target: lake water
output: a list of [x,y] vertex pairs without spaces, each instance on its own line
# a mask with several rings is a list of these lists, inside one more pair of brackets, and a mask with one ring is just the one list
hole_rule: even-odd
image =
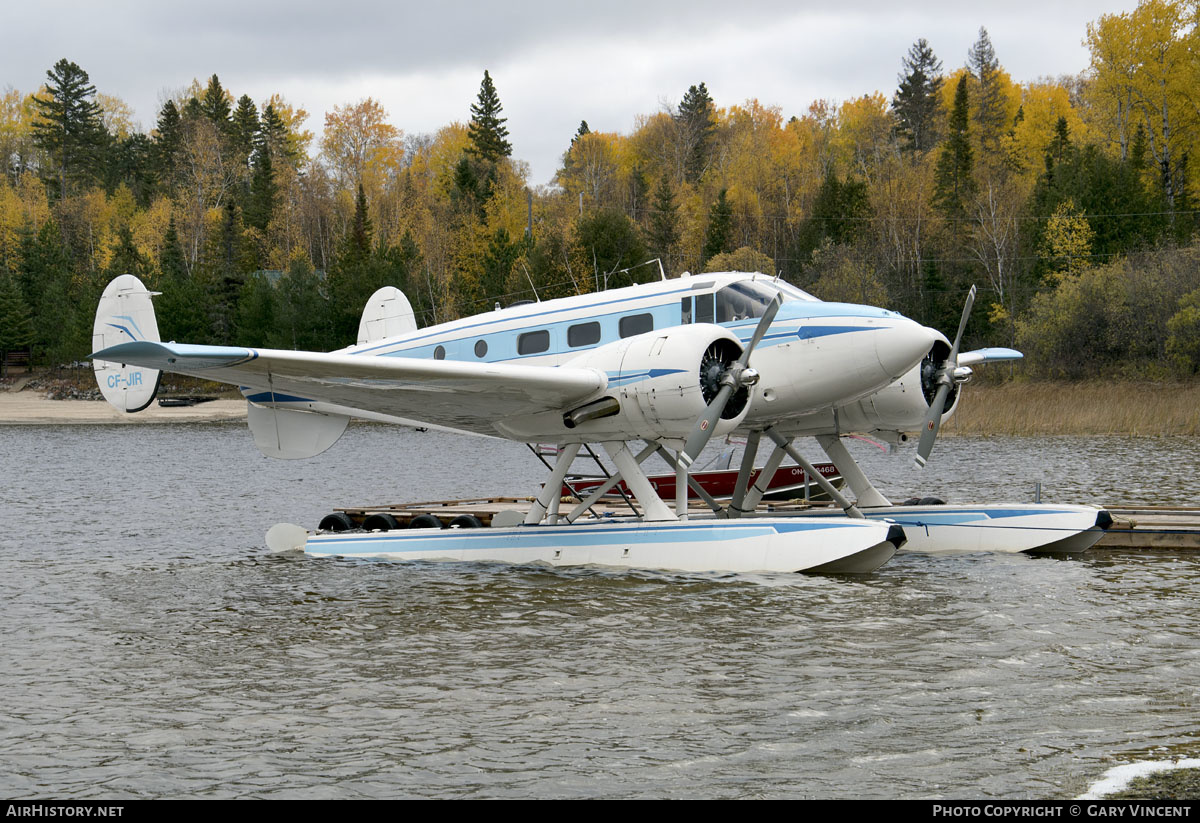
[[[0,639],[0,796],[77,798],[320,797],[1028,798],[1074,796],[1113,765],[1130,760],[1200,755],[1200,556],[1185,553],[1092,551],[1077,559],[987,555],[900,555],[874,574],[858,577],[689,575],[463,564],[407,564],[270,556],[261,535],[275,521],[312,525],[333,506],[502,493],[529,494],[543,473],[520,445],[371,426],[352,427],[331,451],[311,461],[279,462],[259,457],[243,425],[0,427]],[[894,499],[925,493],[965,502],[1031,499],[1038,480],[1046,502],[1197,503],[1200,444],[1190,439],[946,439],[923,474],[911,468],[911,450],[893,457],[856,443],[865,466]]]

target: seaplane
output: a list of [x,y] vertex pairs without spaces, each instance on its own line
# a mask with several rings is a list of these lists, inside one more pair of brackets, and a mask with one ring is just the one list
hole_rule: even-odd
[[[271,458],[300,459],[322,453],[338,440],[352,418],[558,445],[558,455],[526,515],[493,519],[489,528],[388,528],[325,530],[278,524],[267,533],[270,548],[303,550],[310,554],[418,560],[462,560],[732,572],[866,572],[883,565],[905,541],[905,528],[873,511],[869,517],[829,486],[842,512],[818,517],[773,516],[753,510],[762,492],[743,481],[730,503],[703,517],[688,508],[689,470],[712,437],[743,429],[755,443],[767,436],[821,485],[820,476],[791,443],[815,422],[889,391],[910,391],[905,383],[946,337],[886,308],[820,301],[780,279],[749,272],[691,275],[597,293],[515,306],[419,329],[409,300],[396,288],[382,288],[366,303],[355,345],[327,353],[161,342],[149,291],[133,275],[122,275],[108,284],[97,310],[91,355],[102,394],[116,408],[134,413],[151,403],[164,370],[237,385],[248,401],[248,422],[256,447]],[[560,487],[578,453],[598,443],[616,469],[607,482],[563,512]],[[632,518],[586,517],[600,497],[621,482],[637,504]],[[660,498],[641,464],[656,453],[675,471],[674,505]],[[942,363],[933,379],[953,385],[959,374]]]

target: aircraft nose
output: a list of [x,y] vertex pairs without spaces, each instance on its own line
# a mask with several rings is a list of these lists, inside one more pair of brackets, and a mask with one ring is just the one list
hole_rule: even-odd
[[922,360],[939,337],[937,331],[905,318],[898,321],[876,336],[876,353],[881,367],[888,376],[897,379],[906,373]]

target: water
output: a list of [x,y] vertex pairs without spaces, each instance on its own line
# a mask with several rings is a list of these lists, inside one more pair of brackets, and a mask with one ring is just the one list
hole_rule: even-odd
[[[407,564],[273,557],[261,546],[264,528],[281,519],[310,525],[334,505],[529,491],[543,472],[520,445],[356,426],[329,453],[307,462],[278,462],[259,457],[242,425],[0,428],[0,594],[5,608],[0,630],[0,797],[625,797],[1016,798],[1073,796],[1119,761],[1200,754],[1200,629],[1196,599],[1200,558],[1184,553],[1094,552],[1074,560],[995,555],[899,556],[875,574],[859,577],[673,575],[462,564]],[[891,458],[862,443],[853,449],[886,492],[896,497],[933,493],[957,501],[1030,499],[1038,479],[1049,502],[1196,503],[1200,446],[1188,439],[957,439],[941,440],[927,473],[911,470],[911,453]]]

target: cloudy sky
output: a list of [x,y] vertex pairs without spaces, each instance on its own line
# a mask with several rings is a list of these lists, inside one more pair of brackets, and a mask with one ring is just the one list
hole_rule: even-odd
[[981,25],[987,28],[1000,62],[1018,82],[1084,70],[1088,56],[1081,43],[1088,22],[1105,13],[1131,10],[1136,0],[1011,0],[980,3],[933,0],[921,3],[790,0],[615,0],[585,4],[562,0],[510,0],[506,3],[444,2],[221,0],[185,4],[166,0],[109,0],[105,3],[49,1],[6,5],[0,59],[0,85],[32,92],[57,60],[66,56],[87,71],[98,90],[124,99],[148,131],[165,97],[215,73],[234,95],[248,94],[259,104],[274,92],[309,111],[308,128],[320,135],[326,110],[371,96],[386,106],[392,123],[409,134],[431,132],[453,120],[466,121],[484,70],[492,72],[507,118],[515,157],[530,163],[532,184],[548,183],[581,119],[594,130],[630,133],[637,117],[678,102],[689,85],[704,81],[719,107],[753,98],[780,107],[786,117],[802,113],[815,98],[842,100],[878,90],[891,97],[906,49],[920,36],[927,39],[947,71],[962,66]]

